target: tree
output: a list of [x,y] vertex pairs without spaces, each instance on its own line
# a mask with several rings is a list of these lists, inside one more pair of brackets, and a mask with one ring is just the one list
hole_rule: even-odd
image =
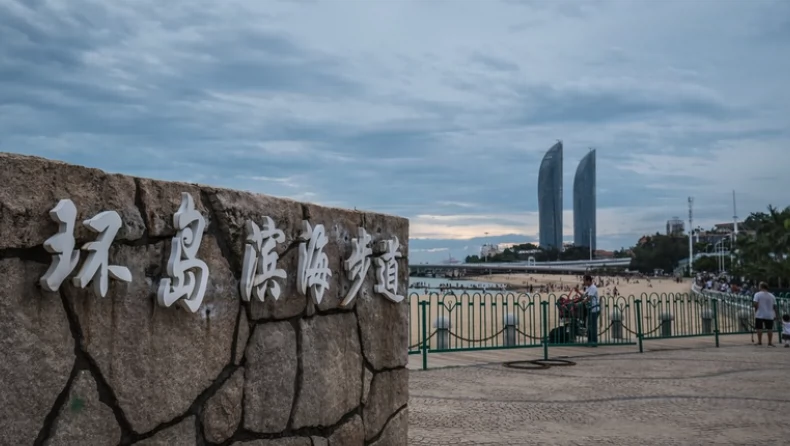
[[[719,258],[713,254],[708,256],[703,256],[697,259],[693,263],[693,270],[699,272],[704,272],[715,273],[719,272]],[[723,264],[725,270],[730,270],[731,261],[729,256],[725,256],[724,259],[724,266]]]
[[668,236],[657,233],[656,234],[645,238],[644,243],[639,244],[632,249],[633,255],[630,266],[630,269],[639,271],[645,273],[652,273],[655,269],[660,269],[666,272],[670,272],[674,270],[680,260],[685,258],[688,254],[687,239]]
[[770,205],[767,212],[760,212],[752,213],[743,223],[742,228],[753,233],[739,233],[735,245],[736,264],[732,272],[755,281],[765,281],[772,285],[782,286],[787,284],[790,277],[790,206],[781,211]]

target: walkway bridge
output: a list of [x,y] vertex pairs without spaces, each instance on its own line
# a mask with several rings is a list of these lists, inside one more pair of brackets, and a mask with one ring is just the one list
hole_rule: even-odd
[[582,273],[590,269],[603,268],[609,268],[626,269],[630,264],[631,258],[621,258],[617,259],[603,259],[587,260],[539,262],[480,263],[448,264],[410,264],[409,268],[411,273],[426,272],[443,272],[457,270],[463,270],[470,273],[493,273],[538,272],[561,273]]

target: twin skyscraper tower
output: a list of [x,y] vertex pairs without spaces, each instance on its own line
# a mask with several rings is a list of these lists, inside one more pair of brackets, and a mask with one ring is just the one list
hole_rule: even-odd
[[[540,246],[545,249],[552,248],[563,250],[563,142],[559,141],[548,150],[541,163],[538,181],[539,235]],[[578,165],[574,179],[573,196],[574,244],[578,247],[583,246],[596,250],[596,153],[594,149],[584,156]]]

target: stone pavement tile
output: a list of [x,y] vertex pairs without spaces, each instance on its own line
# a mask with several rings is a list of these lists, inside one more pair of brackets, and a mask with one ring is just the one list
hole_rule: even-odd
[[735,347],[651,352],[641,354],[588,356],[574,359],[577,365],[534,371],[516,370],[493,364],[410,372],[409,445],[527,445],[534,444],[581,445],[586,444],[639,445],[707,444],[736,445],[775,444],[783,439],[787,430],[786,414],[790,412],[790,393],[778,392],[777,384],[786,381],[790,363],[790,353],[777,349],[771,350],[748,345]]

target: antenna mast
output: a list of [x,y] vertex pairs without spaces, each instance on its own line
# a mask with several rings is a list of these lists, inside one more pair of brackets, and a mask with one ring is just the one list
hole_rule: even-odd
[[733,231],[733,235],[732,240],[734,243],[737,239],[738,229],[738,220],[736,206],[736,197],[734,189],[732,194],[733,202],[733,224],[734,222]]
[[693,259],[693,204],[694,198],[690,196],[688,198],[688,207],[689,229],[688,235],[689,241],[689,256],[688,265],[689,277],[693,276],[693,265],[692,267]]

